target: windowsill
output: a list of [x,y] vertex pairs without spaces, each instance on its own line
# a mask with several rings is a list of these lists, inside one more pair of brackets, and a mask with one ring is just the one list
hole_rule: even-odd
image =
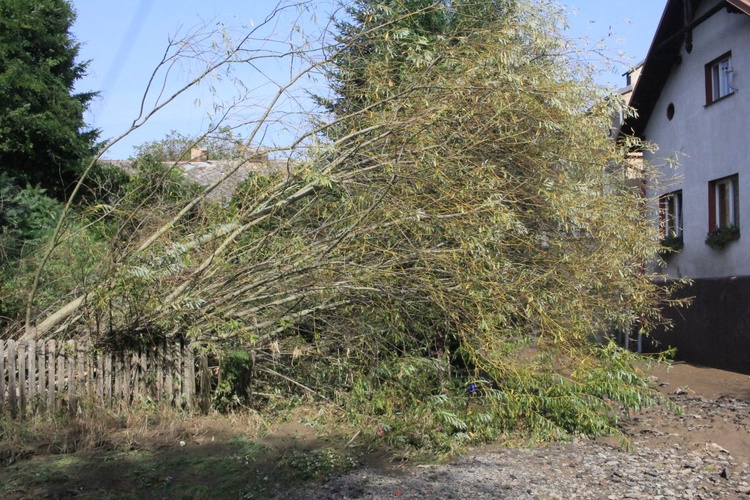
[[710,107],[712,105],[719,102],[723,101],[728,98],[734,95],[735,95],[736,91],[732,91],[731,93],[726,94],[726,95],[719,98],[706,104],[705,104],[704,108]]

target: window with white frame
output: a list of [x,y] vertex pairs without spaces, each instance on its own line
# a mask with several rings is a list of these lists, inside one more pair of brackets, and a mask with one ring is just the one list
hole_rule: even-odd
[[660,196],[659,200],[660,210],[660,226],[663,238],[683,238],[682,205],[682,191],[680,190]]
[[719,229],[734,226],[739,228],[739,184],[738,174],[709,182],[709,232]]
[[706,104],[710,104],[727,96],[733,93],[732,82],[732,63],[731,52],[728,52],[706,65]]

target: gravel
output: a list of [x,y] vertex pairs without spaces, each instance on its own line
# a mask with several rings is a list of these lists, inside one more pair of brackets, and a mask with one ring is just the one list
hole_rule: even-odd
[[735,456],[713,440],[718,438],[734,443],[750,436],[750,405],[744,401],[723,397],[715,401],[680,393],[670,396],[685,411],[681,416],[662,408],[648,409],[625,421],[621,427],[633,445],[627,451],[600,441],[581,439],[539,448],[505,448],[468,454],[443,465],[414,467],[396,472],[363,468],[303,489],[280,492],[276,498],[326,499],[432,498],[439,499],[645,499],[663,500],[676,499],[750,499],[750,451],[741,446]]

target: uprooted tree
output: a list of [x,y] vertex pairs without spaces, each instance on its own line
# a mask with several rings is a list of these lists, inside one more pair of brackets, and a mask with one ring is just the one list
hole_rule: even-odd
[[[646,216],[647,203],[617,167],[624,157],[622,148],[607,138],[611,118],[623,104],[592,83],[590,70],[576,59],[573,44],[561,35],[561,12],[544,2],[483,0],[470,2],[362,1],[354,3],[339,25],[334,43],[314,49],[308,40],[292,53],[300,71],[268,100],[264,111],[245,123],[247,145],[256,142],[276,113],[285,114],[277,105],[303,76],[324,69],[333,92],[317,99],[325,109],[310,116],[308,129],[286,146],[268,150],[286,153],[287,163],[262,168],[242,185],[228,205],[207,200],[215,184],[200,191],[160,189],[157,182],[129,184],[110,205],[99,204],[76,216],[69,209],[43,262],[55,262],[55,254],[92,227],[107,245],[98,258],[84,264],[86,278],[55,304],[34,295],[47,279],[43,269],[32,287],[26,337],[89,336],[104,345],[142,345],[178,335],[217,353],[241,352],[252,366],[254,391],[270,387],[312,392],[339,403],[370,430],[378,426],[392,443],[446,446],[490,437],[521,426],[547,437],[576,433],[614,433],[617,411],[657,401],[633,369],[630,356],[613,345],[595,341],[614,329],[647,331],[656,324],[668,291],[643,265],[656,256],[659,240]],[[255,62],[269,54],[250,51],[251,33],[213,59],[204,75],[228,65]],[[166,181],[177,166],[159,163]]]

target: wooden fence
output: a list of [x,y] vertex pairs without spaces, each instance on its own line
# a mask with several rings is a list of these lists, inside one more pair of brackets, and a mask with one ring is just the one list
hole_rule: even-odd
[[[0,340],[0,416],[7,410],[14,417],[61,409],[76,410],[82,402],[113,408],[126,408],[133,404],[146,403],[156,406],[170,406],[190,408],[196,405],[196,357],[190,345],[170,344],[140,352],[108,353],[95,350],[88,343],[72,341],[26,341]],[[205,356],[199,360],[203,369],[207,371]]]

